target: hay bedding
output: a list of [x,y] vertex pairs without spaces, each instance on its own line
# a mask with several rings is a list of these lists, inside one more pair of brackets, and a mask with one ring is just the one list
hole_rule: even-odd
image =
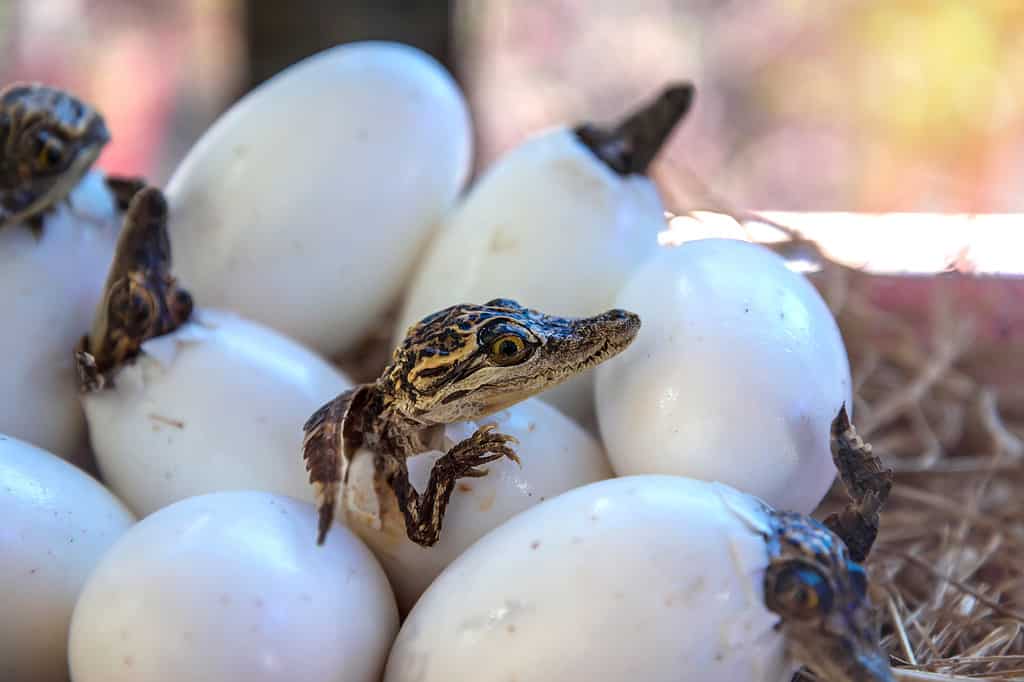
[[[822,270],[811,277],[834,311],[850,354],[855,390],[855,422],[860,433],[897,476],[891,496],[882,516],[880,537],[868,562],[876,603],[882,611],[884,642],[902,680],[1024,679],[1024,488],[1024,395],[1005,383],[1024,373],[1024,350],[1011,344],[1006,334],[990,334],[986,298],[1010,303],[1021,294],[1016,282],[1009,290],[998,279],[981,280],[968,274],[952,273],[915,281],[864,274],[821,258]],[[900,283],[923,292],[914,313],[896,315],[878,304],[878,293]],[[842,491],[833,489],[822,511],[843,503]]]

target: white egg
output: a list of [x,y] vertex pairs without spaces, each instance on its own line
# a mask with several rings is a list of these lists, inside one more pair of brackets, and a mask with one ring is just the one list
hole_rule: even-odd
[[770,559],[763,534],[768,521],[759,501],[720,485],[664,475],[611,479],[573,490],[521,513],[479,540],[455,561],[431,585],[405,621],[389,656],[385,682],[469,680],[480,682],[506,680],[616,682],[634,680],[649,682],[785,682],[795,669],[786,659],[784,636],[774,628],[779,619],[764,606],[763,575]]
[[115,371],[113,387],[82,395],[91,441],[103,479],[137,514],[144,515],[186,497],[214,491],[250,488],[274,492],[312,501],[314,497],[301,456],[302,424],[318,407],[352,385],[347,377],[312,351],[275,331],[227,312],[197,308],[190,321],[172,333],[144,342],[140,357]]
[[713,239],[690,242],[664,251],[638,271],[621,292],[616,303],[639,314],[643,325],[634,343],[619,357],[597,369],[597,401],[601,432],[616,474],[662,473],[720,481],[760,497],[775,508],[807,513],[817,506],[836,474],[829,449],[829,424],[843,403],[851,407],[851,378],[847,354],[835,320],[814,287],[766,248],[737,240]]
[[0,607],[0,678],[6,682],[34,682],[67,679],[67,638],[74,604],[92,568],[113,542],[134,523],[134,517],[113,495],[85,473],[54,455],[22,441],[0,434]]
[[472,136],[467,106],[453,78],[433,58],[410,46],[383,42],[364,42],[338,46],[291,66],[241,99],[205,133],[175,172],[166,189],[171,209],[171,237],[177,273],[203,305],[233,310],[290,335],[330,357],[361,339],[396,299],[436,223],[459,192],[470,169]]
[[89,173],[70,196],[70,203],[62,202],[46,215],[40,239],[25,226],[17,224],[0,230],[0,317],[5,321],[0,339],[0,432],[35,444],[64,458],[76,459],[86,442],[85,423],[79,403],[72,352],[82,335],[88,332],[113,253],[120,222],[115,205],[100,173]]
[[69,660],[74,682],[159,682],[243,680],[247,682],[300,681],[377,682],[398,625],[397,608],[383,572],[367,548],[345,528],[339,528],[327,547],[316,546],[316,513],[311,505],[287,497],[252,491],[234,491],[194,497],[163,509],[140,522],[107,553],[89,579],[76,606],[71,625]]
[[[459,303],[484,303],[495,298],[511,298],[526,306],[557,315],[590,316],[611,308],[616,294],[632,271],[657,250],[657,233],[665,228],[664,209],[653,182],[643,175],[620,176],[599,160],[568,128],[557,128],[532,137],[496,161],[447,217],[413,278],[394,336],[401,339],[409,325],[437,310]],[[582,423],[593,423],[593,377],[589,372],[545,393],[543,398]]]
[[[493,423],[499,432],[515,437],[520,442],[512,446],[520,458],[522,467],[505,458],[485,465],[489,475],[478,479],[464,478],[457,484],[446,512],[440,540],[433,547],[425,548],[407,539],[404,519],[390,490],[385,488],[386,496],[379,501],[374,491],[372,453],[361,449],[354,458],[343,500],[348,524],[372,549],[388,574],[402,612],[406,612],[442,569],[480,537],[517,513],[573,488],[611,477],[612,473],[600,444],[590,434],[552,407],[536,399],[530,399],[476,422],[464,422],[448,426],[445,433],[446,448],[471,435],[481,425]],[[443,453],[431,452],[409,459],[410,479],[418,490],[423,490],[434,462]]]

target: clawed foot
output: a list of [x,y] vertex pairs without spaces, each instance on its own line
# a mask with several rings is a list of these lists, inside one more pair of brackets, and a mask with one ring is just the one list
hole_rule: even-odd
[[[107,377],[98,369],[94,356],[83,350],[76,350],[74,355],[76,372],[78,379],[79,389],[81,393],[85,394],[101,390],[108,385]],[[87,348],[87,342],[84,338],[80,344],[80,348]]]
[[858,436],[843,405],[832,423],[830,445],[835,465],[851,500],[843,512],[831,514],[823,523],[845,542],[853,561],[862,562],[866,559],[877,536],[879,525],[879,511],[888,498],[893,483],[893,473],[891,469],[883,469],[880,459],[872,453],[871,447]]
[[393,491],[405,518],[407,535],[413,542],[425,547],[433,546],[440,537],[445,511],[457,481],[462,478],[479,478],[487,475],[488,471],[479,467],[495,460],[506,458],[520,464],[519,458],[509,446],[518,442],[514,437],[495,432],[496,425],[490,424],[479,428],[472,436],[459,442],[434,463],[426,489],[421,496],[410,484],[404,458],[384,457],[378,458],[377,468]]
[[488,424],[477,429],[472,436],[461,441],[454,446],[442,457],[438,459],[434,466],[443,468],[446,474],[456,479],[466,477],[477,478],[487,476],[487,470],[479,467],[490,462],[506,457],[521,466],[521,461],[509,445],[519,443],[515,437],[496,432],[497,424]]

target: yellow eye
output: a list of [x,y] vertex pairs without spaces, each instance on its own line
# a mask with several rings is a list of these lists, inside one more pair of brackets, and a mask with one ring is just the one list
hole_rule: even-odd
[[528,349],[523,339],[514,334],[506,334],[499,337],[492,342],[490,348],[490,354],[492,361],[500,365],[507,365],[514,364],[525,358]]
[[64,154],[64,146],[60,139],[49,134],[43,133],[37,138],[36,143],[37,149],[35,163],[37,170],[44,171],[48,171],[53,169],[59,165],[63,158]]

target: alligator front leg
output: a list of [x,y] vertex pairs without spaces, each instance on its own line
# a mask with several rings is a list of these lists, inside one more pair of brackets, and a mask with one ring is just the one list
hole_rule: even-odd
[[872,448],[859,437],[850,421],[844,405],[832,423],[830,445],[835,466],[851,500],[841,512],[831,514],[823,523],[845,542],[853,560],[859,563],[866,559],[873,545],[879,531],[879,511],[888,499],[893,481],[893,470],[884,468],[879,458],[872,453]]
[[405,457],[390,455],[376,455],[375,468],[395,494],[398,504],[404,515],[407,535],[413,542],[426,547],[434,545],[439,540],[444,514],[456,482],[461,478],[478,478],[487,475],[487,470],[478,467],[504,457],[519,463],[518,457],[509,446],[518,442],[514,437],[494,432],[496,425],[491,424],[480,427],[472,436],[456,444],[434,463],[426,488],[422,494],[415,489],[409,480],[407,464]]

